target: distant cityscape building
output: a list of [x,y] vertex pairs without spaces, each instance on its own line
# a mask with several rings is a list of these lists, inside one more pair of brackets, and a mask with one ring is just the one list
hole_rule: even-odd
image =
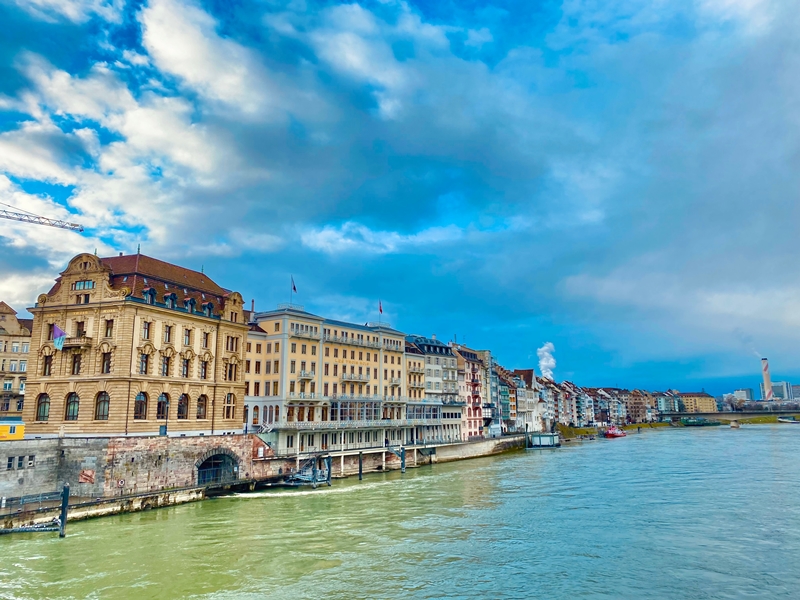
[[714,412],[718,412],[717,403],[714,397],[704,392],[693,392],[689,393],[678,393],[685,407],[685,412],[695,412],[699,413]]
[[738,400],[747,401],[751,401],[754,399],[753,388],[742,388],[734,391],[733,396]]
[[[772,394],[772,401],[785,400],[789,400],[793,399],[793,387],[791,383],[783,381],[779,382],[774,381],[771,382]],[[766,400],[764,384],[763,381],[760,385],[761,399]]]

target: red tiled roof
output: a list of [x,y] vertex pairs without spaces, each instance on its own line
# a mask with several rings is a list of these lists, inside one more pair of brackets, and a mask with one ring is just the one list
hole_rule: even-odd
[[149,277],[182,288],[190,288],[194,290],[220,296],[226,296],[230,291],[221,287],[209,278],[206,274],[165,262],[145,255],[138,254],[104,258],[100,259],[102,263],[111,268],[113,274],[111,280],[127,275],[140,275],[145,279]]

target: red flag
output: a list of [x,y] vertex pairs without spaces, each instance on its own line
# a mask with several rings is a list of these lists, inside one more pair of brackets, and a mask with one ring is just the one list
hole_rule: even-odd
[[383,315],[382,314],[383,312],[382,308],[382,304],[380,300],[379,301],[379,314]]

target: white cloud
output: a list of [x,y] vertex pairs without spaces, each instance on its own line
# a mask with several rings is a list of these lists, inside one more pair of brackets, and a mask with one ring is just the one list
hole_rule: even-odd
[[61,19],[66,19],[73,22],[82,23],[89,20],[94,14],[108,21],[119,22],[121,10],[124,5],[124,0],[16,0],[16,4],[34,16],[47,21],[55,21]]
[[485,27],[477,30],[472,29],[468,30],[465,45],[478,48],[482,47],[484,45],[493,41],[493,37],[489,29]]
[[24,318],[26,309],[33,306],[39,294],[47,292],[54,283],[54,272],[26,272],[24,273],[4,273],[0,280],[0,299],[17,311],[19,317]]
[[409,251],[431,245],[453,242],[462,238],[464,232],[456,226],[434,227],[409,235],[388,231],[374,231],[363,225],[352,222],[347,222],[338,227],[328,226],[318,229],[310,229],[301,233],[301,240],[304,245],[311,249],[331,254],[350,252],[365,252],[373,254],[385,254]]

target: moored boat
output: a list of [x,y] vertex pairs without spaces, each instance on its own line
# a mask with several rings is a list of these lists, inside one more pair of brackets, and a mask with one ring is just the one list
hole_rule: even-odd
[[606,438],[619,438],[624,437],[627,435],[625,431],[615,426],[611,426],[602,434]]
[[731,420],[730,427],[733,428],[740,428],[740,424],[737,420],[733,420],[732,422]]
[[685,426],[717,426],[721,425],[721,421],[714,421],[707,419],[703,417],[699,417],[695,418],[681,418],[681,424]]
[[780,417],[777,419],[779,423],[798,424],[800,424],[800,420],[798,420],[793,416],[789,416],[787,417]]

